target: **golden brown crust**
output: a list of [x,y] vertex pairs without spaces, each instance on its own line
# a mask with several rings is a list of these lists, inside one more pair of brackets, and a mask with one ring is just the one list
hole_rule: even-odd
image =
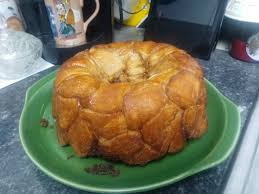
[[202,70],[197,62],[185,52],[171,45],[148,41],[146,42],[122,42],[96,46],[90,49],[79,53],[64,63],[57,74],[54,86],[52,102],[53,109],[53,116],[56,120],[56,124],[58,141],[61,145],[70,144],[78,156],[100,155],[106,158],[114,160],[120,160],[128,164],[145,164],[150,161],[160,158],[167,153],[174,153],[183,149],[187,139],[200,137],[207,130],[206,93]]

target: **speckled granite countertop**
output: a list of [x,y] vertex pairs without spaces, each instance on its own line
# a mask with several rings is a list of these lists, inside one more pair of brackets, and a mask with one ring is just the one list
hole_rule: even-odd
[[[57,68],[58,67],[54,67],[43,72],[39,73],[19,82],[0,90],[0,180],[0,193],[9,193],[13,194],[18,193],[35,193],[40,194],[59,193],[63,194],[68,193],[86,193],[81,191],[74,189],[57,182],[40,171],[30,160],[25,154],[20,142],[19,137],[18,126],[20,114],[23,106],[26,89],[40,78]],[[216,50],[209,61],[199,60],[204,70],[206,78],[212,82],[221,92],[235,103],[239,108],[241,112],[241,125],[243,132],[245,129],[245,123],[253,107],[259,87],[259,64],[251,64],[238,61],[231,58],[226,52],[222,51]],[[225,162],[215,167],[192,176],[181,181],[166,187],[149,192],[150,193],[193,193],[197,194],[214,193],[221,193],[231,168],[231,164],[234,158],[234,153]]]

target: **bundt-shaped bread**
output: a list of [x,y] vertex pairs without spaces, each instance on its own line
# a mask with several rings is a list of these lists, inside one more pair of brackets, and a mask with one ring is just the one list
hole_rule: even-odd
[[187,139],[200,137],[207,130],[206,99],[206,93],[202,70],[197,62],[185,52],[171,45],[152,42],[121,42],[96,46],[90,49],[79,53],[65,62],[58,71],[53,90],[53,115],[56,120],[56,125],[58,142],[62,145],[70,144],[77,155],[81,157],[94,155],[98,155],[111,160],[119,160],[129,164],[145,164],[150,161],[161,157],[168,153],[175,153],[183,148]]

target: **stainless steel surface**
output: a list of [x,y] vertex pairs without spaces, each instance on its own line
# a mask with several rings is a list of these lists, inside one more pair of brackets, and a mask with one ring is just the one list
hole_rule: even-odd
[[235,162],[224,193],[227,194],[254,194],[259,193],[259,186],[258,182],[259,178],[259,124],[258,120],[259,116],[259,97],[258,99],[253,112],[248,124],[248,126],[243,140]]

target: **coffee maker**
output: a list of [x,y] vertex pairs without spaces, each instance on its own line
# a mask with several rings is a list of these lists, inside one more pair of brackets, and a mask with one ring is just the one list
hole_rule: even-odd
[[[112,42],[113,34],[113,0],[99,0],[100,4],[100,9],[97,15],[94,19],[89,25],[86,35],[88,41],[83,45],[66,48],[57,48],[53,35],[48,17],[48,15],[44,0],[20,0],[19,4],[21,12],[24,18],[26,25],[26,32],[27,32],[37,37],[42,40],[43,46],[43,58],[49,62],[56,65],[60,65],[67,59],[74,55],[78,52],[87,49],[96,44],[108,43]],[[84,20],[85,20],[94,12],[96,4],[94,0],[84,0],[84,6],[82,9]]]
[[224,16],[227,0],[152,0],[148,20],[147,19],[144,40],[151,40],[173,44],[180,48],[185,50],[193,56],[204,59],[209,59],[212,51],[213,51],[220,35],[221,26]]

